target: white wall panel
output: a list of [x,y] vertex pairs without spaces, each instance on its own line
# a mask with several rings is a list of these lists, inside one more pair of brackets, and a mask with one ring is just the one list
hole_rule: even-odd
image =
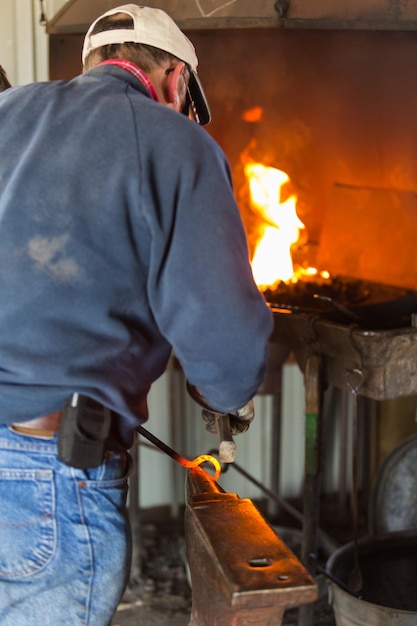
[[[141,445],[139,449],[139,479],[140,503],[143,508],[174,503],[173,494],[175,487],[173,476],[176,471],[175,462],[168,456],[156,450]],[[160,378],[152,387],[148,400],[150,416],[149,423],[143,425],[157,437],[172,447],[170,432],[170,417],[169,373]],[[139,441],[147,443],[146,439],[141,437]]]
[[40,7],[39,0],[1,0],[0,41],[0,63],[4,68],[12,85],[20,85],[39,80],[46,80],[48,76],[48,37],[45,32],[45,28],[39,23],[40,15]]
[[1,16],[0,23],[0,64],[3,66],[7,73],[10,81],[15,85],[17,72],[16,69],[16,36],[14,8],[15,4],[15,0],[2,0]]
[[14,4],[14,22],[15,44],[15,65],[16,81],[12,84],[24,84],[32,82],[35,78],[35,65],[36,53],[34,39],[34,17],[32,0],[17,0]]
[[282,391],[282,420],[280,466],[280,494],[285,497],[297,497],[301,495],[303,486],[304,476],[305,441],[305,400],[304,377],[297,364],[286,364],[283,369]]

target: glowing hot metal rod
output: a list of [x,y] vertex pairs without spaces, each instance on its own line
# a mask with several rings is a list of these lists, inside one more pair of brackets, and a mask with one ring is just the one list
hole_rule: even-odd
[[201,465],[205,462],[208,462],[212,464],[215,470],[214,476],[207,474],[212,480],[217,481],[221,473],[221,466],[219,461],[214,456],[206,454],[201,455],[192,460],[186,458],[178,453],[154,435],[141,426],[140,426],[135,430],[147,439],[162,451],[167,454],[182,466],[188,469],[191,469]]

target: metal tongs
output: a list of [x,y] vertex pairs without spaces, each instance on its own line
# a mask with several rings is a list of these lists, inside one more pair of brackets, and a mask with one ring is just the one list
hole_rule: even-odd
[[326,302],[330,303],[335,309],[347,316],[356,321],[360,321],[360,316],[334,300],[330,297],[316,293],[313,293],[313,298]]

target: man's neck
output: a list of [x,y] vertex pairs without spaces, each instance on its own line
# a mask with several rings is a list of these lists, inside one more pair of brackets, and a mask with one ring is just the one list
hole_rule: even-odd
[[129,72],[133,75],[145,86],[153,100],[159,101],[158,95],[152,82],[146,73],[134,63],[125,59],[109,59],[98,64],[97,67],[104,65],[115,65],[124,69]]

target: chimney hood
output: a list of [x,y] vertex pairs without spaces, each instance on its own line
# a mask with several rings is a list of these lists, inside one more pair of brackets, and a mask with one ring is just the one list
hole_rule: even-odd
[[[145,5],[164,9],[177,22],[181,29],[254,28],[298,28],[380,30],[417,30],[417,3],[413,0],[339,0],[273,0],[146,0]],[[84,34],[92,21],[105,11],[126,3],[127,0],[68,0],[63,6],[46,24],[47,34]]]
[[[147,0],[136,3],[165,10],[176,22],[183,29],[207,29],[216,28],[277,26],[278,20],[278,15],[274,7],[274,0],[269,2],[253,0]],[[91,23],[100,15],[110,9],[128,3],[130,0],[68,0],[52,19],[47,22],[47,32],[51,34],[71,33],[84,34]]]

